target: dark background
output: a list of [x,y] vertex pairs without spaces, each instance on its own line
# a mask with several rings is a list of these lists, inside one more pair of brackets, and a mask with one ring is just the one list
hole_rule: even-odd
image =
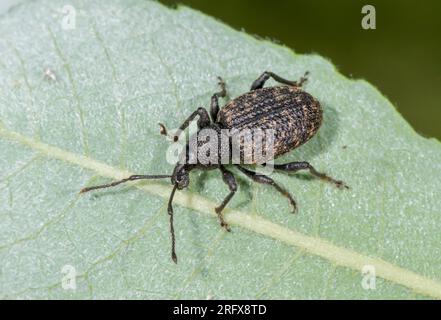
[[[364,78],[375,86],[390,99],[399,111],[419,133],[429,137],[436,137],[441,141],[441,127],[438,122],[441,117],[441,0],[378,0],[374,1],[342,0],[285,0],[264,1],[260,0],[221,0],[217,1],[203,0],[161,0],[162,3],[173,6],[180,3],[201,11],[220,20],[237,29],[243,29],[249,33],[275,40],[292,48],[298,53],[316,53],[330,59],[344,75],[355,78]],[[376,11],[376,30],[365,30],[361,28],[361,8],[367,4],[375,5]]]

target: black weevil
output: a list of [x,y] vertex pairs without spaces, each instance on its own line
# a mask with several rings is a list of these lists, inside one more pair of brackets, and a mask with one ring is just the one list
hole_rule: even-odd
[[[218,98],[226,96],[225,83],[219,77],[221,90],[212,95],[210,113],[204,108],[199,108],[190,115],[179,128],[178,132],[184,131],[197,116],[198,133],[207,129],[214,130],[219,136],[222,129],[235,130],[257,129],[270,130],[274,133],[271,153],[266,149],[273,159],[294,149],[306,142],[317,132],[322,122],[322,110],[319,102],[313,97],[301,89],[308,73],[297,82],[287,80],[271,72],[265,72],[252,83],[250,91],[232,100],[219,110]],[[189,172],[194,169],[210,170],[215,169],[221,169],[223,181],[228,185],[230,192],[215,210],[222,226],[229,231],[229,227],[223,218],[222,211],[238,189],[234,174],[224,166],[232,163],[230,152],[229,163],[221,161],[221,149],[214,155],[208,163],[199,161],[197,157],[195,163],[188,160],[193,155],[189,151],[189,143],[187,143],[185,150],[171,175],[133,175],[127,178],[107,184],[84,188],[80,192],[82,193],[97,189],[112,187],[125,182],[144,179],[155,179],[170,178],[173,186],[168,203],[168,212],[170,219],[170,228],[172,243],[172,259],[176,264],[177,258],[175,251],[175,237],[173,225],[173,210],[172,203],[175,191],[186,188],[189,184]],[[243,167],[244,163],[253,165],[253,158],[242,147],[239,163],[233,163],[237,168],[255,182],[271,185],[280,193],[287,198],[295,211],[296,204],[292,196],[283,188],[267,175],[262,175]],[[349,188],[342,182],[317,171],[307,162],[292,162],[272,165],[275,170],[294,172],[305,169],[318,178],[334,183],[338,188]],[[265,83],[270,78],[286,86],[263,87]],[[167,130],[161,123],[161,134],[167,135]],[[197,145],[210,142],[197,140]],[[177,141],[178,135],[174,135],[174,140]]]

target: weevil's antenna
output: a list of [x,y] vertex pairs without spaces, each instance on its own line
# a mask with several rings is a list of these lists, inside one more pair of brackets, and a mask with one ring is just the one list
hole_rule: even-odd
[[173,208],[172,204],[174,195],[176,190],[178,186],[178,184],[175,184],[172,190],[168,203],[168,213],[170,217],[170,229],[172,246],[171,251],[172,260],[177,264],[177,256],[175,250],[175,236],[173,222]]
[[107,184],[100,185],[89,187],[84,188],[80,190],[80,193],[83,193],[98,189],[113,187],[126,182],[137,180],[150,179],[154,179],[171,178],[171,175],[133,175],[129,177],[121,180],[120,180]]

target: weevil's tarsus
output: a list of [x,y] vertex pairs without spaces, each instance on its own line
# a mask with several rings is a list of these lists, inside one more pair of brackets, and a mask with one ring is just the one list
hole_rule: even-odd
[[306,71],[302,77],[300,79],[297,84],[298,87],[302,87],[304,83],[308,81],[309,71]]
[[175,235],[173,221],[173,206],[172,204],[174,195],[178,187],[178,184],[175,184],[170,195],[168,203],[168,209],[167,209],[169,217],[170,224],[171,244],[171,257],[175,264],[177,264],[177,257],[175,247]]
[[293,213],[297,213],[297,207],[296,203],[294,199],[289,192],[282,187],[269,177],[265,175],[257,174],[256,172],[252,171],[249,170],[239,165],[235,165],[239,168],[238,169],[255,182],[270,185],[274,187],[277,191],[287,198],[289,202],[293,209]]
[[170,135],[167,130],[165,125],[161,123],[158,123],[160,127],[160,134],[165,136],[169,138],[171,141],[176,142],[179,140],[179,136],[177,135]]
[[79,193],[85,193],[93,190],[100,189],[108,188],[117,186],[117,185],[131,181],[149,179],[156,179],[171,178],[171,175],[132,175],[130,177],[116,181],[113,182],[108,184],[99,185],[88,187],[81,189]]
[[309,170],[309,171],[312,175],[317,177],[325,181],[332,183],[341,189],[349,189],[349,185],[348,187],[343,181],[337,180],[323,173],[318,172],[312,165],[307,162],[290,162],[292,163],[280,164],[274,165],[274,169],[284,171],[292,172],[296,172],[300,170]]
[[160,134],[166,136],[168,136],[168,132],[164,124],[160,123],[157,124],[160,126]]

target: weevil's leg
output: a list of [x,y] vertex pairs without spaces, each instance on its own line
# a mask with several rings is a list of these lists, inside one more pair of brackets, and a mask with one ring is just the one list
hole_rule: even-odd
[[175,235],[173,221],[173,208],[172,204],[174,195],[178,185],[176,184],[175,184],[170,195],[168,203],[168,212],[170,225],[171,243],[171,256],[173,261],[177,264],[177,257],[175,249]]
[[239,165],[237,165],[240,171],[241,171],[250,178],[254,181],[258,183],[267,184],[272,186],[280,193],[289,200],[290,203],[293,208],[293,213],[295,213],[297,209],[297,206],[295,201],[288,191],[287,191],[275,182],[274,180],[267,176],[258,174],[257,173],[244,168]]
[[108,188],[113,187],[126,182],[131,181],[146,179],[154,179],[171,178],[171,175],[133,175],[127,178],[112,182],[112,183],[100,185],[89,187],[84,188],[80,190],[80,193],[83,193],[98,189]]
[[180,132],[186,129],[189,125],[191,121],[193,121],[196,116],[199,116],[197,123],[199,129],[206,127],[210,125],[211,121],[208,113],[206,109],[201,107],[200,107],[190,115],[179,128]]
[[331,177],[330,177],[323,173],[318,172],[312,165],[307,162],[291,162],[293,163],[280,164],[274,165],[274,169],[279,170],[285,171],[294,172],[301,170],[309,170],[310,173],[315,176],[323,180],[334,184],[339,188],[344,188],[349,189],[349,188],[343,181],[337,180]]
[[230,192],[225,198],[219,206],[215,208],[215,212],[217,213],[221,226],[227,230],[227,231],[231,231],[228,225],[224,220],[222,213],[222,211],[228,203],[232,198],[237,190],[237,184],[234,175],[223,166],[221,164],[220,168],[222,175],[223,180],[227,185],[229,188]]
[[219,111],[219,103],[218,101],[219,97],[225,97],[226,95],[226,85],[222,78],[218,77],[219,82],[218,83],[221,89],[222,90],[218,92],[213,94],[211,98],[211,102],[210,113],[212,121],[215,122],[217,118],[217,115]]
[[178,141],[180,135],[182,131],[186,129],[189,125],[191,121],[193,121],[196,116],[200,116],[197,122],[198,128],[199,129],[203,128],[207,126],[211,123],[209,115],[206,109],[200,107],[189,116],[179,128],[175,134],[176,135],[170,136],[165,126],[161,123],[159,123],[160,129],[160,134],[167,136],[169,136],[174,142]]
[[301,79],[297,82],[298,81],[293,81],[287,80],[283,78],[272,72],[266,71],[253,82],[251,87],[251,91],[262,88],[267,80],[270,78],[272,78],[276,81],[283,84],[300,87],[307,81],[307,77],[309,73],[310,72],[305,72],[304,76],[300,78]]
[[178,129],[177,133],[174,137],[174,142],[178,141],[179,136],[182,131],[186,129],[196,116],[200,116],[197,122],[198,129],[201,129],[207,127],[211,122],[210,117],[206,109],[201,107],[200,107],[190,115]]

